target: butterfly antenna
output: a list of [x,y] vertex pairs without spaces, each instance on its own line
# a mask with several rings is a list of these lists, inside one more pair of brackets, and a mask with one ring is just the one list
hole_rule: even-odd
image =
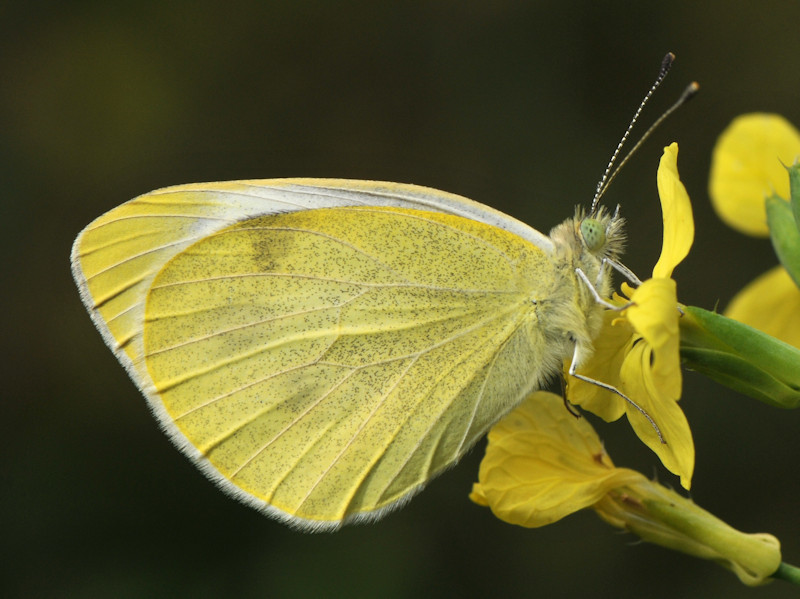
[[695,96],[699,90],[699,83],[693,82],[687,86],[687,87],[677,101],[656,120],[640,138],[634,146],[620,162],[608,178],[600,194],[602,196],[603,192],[607,189],[622,168],[663,121],[671,115],[676,110]]
[[[598,203],[610,183],[609,177],[620,152],[626,142],[644,107],[665,78],[670,69],[675,58],[674,54],[670,52],[663,58],[657,78],[639,105],[628,127],[617,146],[607,166],[601,179],[597,184],[596,191],[591,204],[590,214],[594,214]],[[663,116],[657,123],[663,121]],[[640,146],[641,141],[639,142],[636,147]],[[626,159],[630,156],[630,152]]]

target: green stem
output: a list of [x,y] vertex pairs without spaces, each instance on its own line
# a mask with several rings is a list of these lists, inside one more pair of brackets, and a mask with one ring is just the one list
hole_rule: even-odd
[[788,564],[783,561],[776,572],[770,576],[774,578],[783,580],[800,586],[800,568]]

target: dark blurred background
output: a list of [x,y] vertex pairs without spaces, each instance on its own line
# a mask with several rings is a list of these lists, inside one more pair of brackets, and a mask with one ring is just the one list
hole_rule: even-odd
[[[631,229],[626,264],[645,277],[659,254],[661,229],[655,175],[662,147],[673,140],[680,143],[679,168],[694,204],[698,232],[692,253],[676,273],[681,301],[709,308],[724,307],[735,291],[776,262],[768,242],[745,238],[723,227],[708,207],[707,176],[714,139],[733,117],[746,111],[775,111],[800,124],[800,3],[793,0],[664,2],[357,2],[351,1],[119,2],[9,2],[0,4],[0,177],[2,181],[3,329],[0,495],[0,595],[8,597],[581,597],[785,597],[793,590],[781,581],[752,592],[721,568],[621,535],[587,511],[540,530],[508,526],[466,499],[483,449],[479,447],[407,506],[379,523],[316,536],[294,532],[223,495],[174,449],[87,317],[69,273],[69,246],[80,229],[103,212],[141,193],[166,185],[200,181],[298,176],[381,179],[430,185],[479,200],[546,231],[591,198],[597,180],[667,50],[678,56],[672,73],[642,118],[646,126],[695,78],[702,94],[664,125],[616,180],[606,203],[621,203]],[[800,563],[799,414],[769,408],[687,373],[683,403],[698,447],[693,499],[740,530],[772,532],[782,541],[786,561]],[[614,460],[676,485],[623,422],[598,427]]]

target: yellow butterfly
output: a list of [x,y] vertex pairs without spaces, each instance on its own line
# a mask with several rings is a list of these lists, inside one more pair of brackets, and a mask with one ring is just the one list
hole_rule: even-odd
[[[580,211],[545,235],[494,209],[462,197],[426,187],[384,182],[325,179],[277,179],[184,185],[158,190],[131,200],[95,220],[78,235],[72,250],[72,270],[83,300],[101,334],[146,397],[161,426],[206,475],[232,496],[296,527],[314,531],[334,529],[347,522],[374,519],[403,504],[436,475],[456,462],[495,422],[561,370],[571,356],[569,374],[614,391],[640,410],[662,436],[653,419],[613,387],[574,372],[591,354],[611,289],[612,267],[635,283],[639,280],[617,261],[623,246],[623,219],[595,206],[615,173],[608,174],[642,107],[665,76],[675,56],[668,54],[604,174],[588,215]],[[655,125],[697,91],[694,83]]]
[[603,261],[615,261],[622,248],[622,219],[600,211],[585,218],[580,212],[545,235],[501,212],[459,196],[420,186],[366,181],[311,179],[279,179],[186,185],[166,188],[133,199],[97,219],[79,234],[72,251],[72,269],[83,300],[102,335],[146,397],[154,414],[174,442],[224,491],[265,513],[307,530],[328,530],[347,522],[374,519],[403,504],[437,474],[456,462],[498,419],[561,370],[563,361],[573,355],[573,368],[589,354],[605,308],[597,300],[610,294],[610,273]]

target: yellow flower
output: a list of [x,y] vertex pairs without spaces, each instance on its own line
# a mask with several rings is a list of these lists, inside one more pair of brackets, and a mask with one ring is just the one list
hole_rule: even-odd
[[[772,193],[785,199],[789,197],[789,180],[785,166],[791,164],[800,156],[800,133],[780,115],[755,113],[743,115],[735,119],[721,135],[713,152],[709,189],[712,203],[722,220],[737,230],[750,235],[767,236],[769,232],[765,208],[765,198]],[[800,349],[800,292],[784,268],[779,266],[758,278],[739,292],[724,312],[729,317],[754,327]]]
[[591,507],[608,523],[638,535],[644,540],[719,563],[734,572],[747,585],[761,584],[778,569],[781,562],[779,541],[769,534],[744,534],[732,528],[689,500],[629,469],[615,467],[594,430],[586,420],[574,417],[565,409],[561,397],[542,391],[534,393],[490,430],[488,447],[479,472],[479,482],[474,485],[470,498],[477,503],[489,507],[498,518],[510,523],[527,527],[544,526],[580,509]]
[[783,266],[777,266],[758,277],[735,295],[724,312],[726,316],[767,333],[795,347],[800,348],[800,291]]
[[784,118],[776,114],[752,113],[736,117],[720,136],[713,151],[709,187],[712,204],[722,220],[731,227],[749,235],[766,237],[769,233],[766,218],[764,200],[767,195],[774,193],[783,198],[789,198],[789,182],[784,165],[792,164],[800,155],[800,133]]
[[679,178],[677,168],[677,143],[666,147],[659,165],[657,180],[663,215],[664,235],[661,255],[653,270],[653,277],[635,289],[623,284],[623,289],[632,304],[620,313],[606,311],[603,327],[595,342],[595,353],[586,365],[578,369],[578,373],[613,386],[637,404],[641,410],[618,395],[586,382],[573,378],[568,380],[568,400],[611,422],[626,414],[637,435],[657,454],[666,468],[680,477],[682,486],[690,488],[695,456],[691,431],[685,416],[677,403],[680,397],[682,384],[679,349],[679,315],[675,281],[670,278],[675,267],[686,257],[693,241],[694,227],[689,197]]

